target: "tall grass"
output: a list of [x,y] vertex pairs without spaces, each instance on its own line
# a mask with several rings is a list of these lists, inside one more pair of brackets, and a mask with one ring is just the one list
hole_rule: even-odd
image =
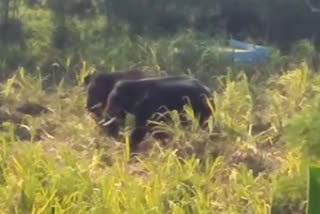
[[[303,213],[306,196],[306,166],[310,160],[317,162],[318,156],[308,159],[303,147],[315,152],[317,137],[313,132],[294,132],[299,138],[279,128],[277,121],[282,121],[286,129],[291,124],[297,130],[316,130],[317,122],[303,115],[317,113],[308,109],[314,107],[311,103],[318,99],[316,83],[320,75],[311,72],[304,64],[294,70],[269,79],[272,84],[263,84],[249,80],[244,72],[237,75],[226,75],[215,82],[221,82],[214,93],[215,108],[209,121],[209,129],[202,130],[197,123],[192,109],[186,105],[185,109],[190,125],[186,127],[181,126],[178,113],[174,111],[168,113],[173,118],[172,123],[159,123],[153,134],[163,132],[170,136],[164,144],[148,135],[142,144],[148,144],[136,158],[129,155],[128,128],[123,131],[124,140],[115,140],[102,133],[85,109],[85,90],[81,86],[84,76],[90,71],[85,61],[77,77],[77,82],[73,87],[64,81],[59,83],[55,91],[47,92],[43,90],[41,75],[37,76],[28,73],[22,68],[11,78],[2,84],[1,95],[4,103],[1,109],[12,115],[1,124],[0,133],[1,148],[0,153],[0,210],[5,213],[221,213],[229,214],[234,213],[288,213],[297,212]],[[51,112],[36,117],[24,116],[15,112],[15,107],[27,100],[32,100],[52,109]],[[271,123],[270,127],[253,131],[253,125],[262,125],[255,121],[255,116],[263,113],[263,120]],[[30,139],[21,140],[17,132],[17,124],[29,131]],[[256,109],[257,92],[261,93],[265,106]],[[159,64],[159,59],[155,54],[152,63]],[[10,117],[16,114],[20,122]],[[291,117],[296,114],[298,119]]]
[[230,130],[230,134],[235,133],[241,134],[245,134],[248,132],[250,124],[252,123],[252,116],[253,102],[249,88],[248,81],[245,73],[240,73],[237,80],[232,80],[230,75],[226,75],[225,79],[222,83],[223,90],[221,94],[216,94],[216,100],[215,98],[216,106],[216,113],[217,121]]

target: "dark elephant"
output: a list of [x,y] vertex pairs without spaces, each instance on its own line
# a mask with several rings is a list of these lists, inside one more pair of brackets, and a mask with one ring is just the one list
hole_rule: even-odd
[[99,119],[101,119],[103,110],[105,108],[109,94],[112,90],[114,86],[118,81],[123,80],[129,80],[140,79],[148,76],[146,73],[139,70],[134,69],[126,71],[120,71],[111,73],[99,72],[85,76],[84,83],[87,88],[87,101],[86,106],[87,110],[95,115]]
[[[185,104],[190,103],[196,115],[199,119],[200,126],[203,126],[205,122],[211,114],[211,110],[207,104],[206,98],[212,98],[212,94],[208,87],[204,86],[199,80],[182,76],[172,76],[174,77],[154,78],[148,78],[137,80],[132,80],[118,81],[109,96],[106,108],[104,113],[105,121],[108,121],[102,124],[105,126],[118,126],[119,118],[125,112],[132,113],[135,117],[135,128],[131,134],[130,139],[130,146],[132,151],[136,150],[138,145],[146,133],[151,127],[146,123],[150,119],[154,120],[153,116],[158,112],[162,113],[168,110],[176,110],[181,113]],[[111,135],[116,136],[119,134],[117,133],[111,133]]]

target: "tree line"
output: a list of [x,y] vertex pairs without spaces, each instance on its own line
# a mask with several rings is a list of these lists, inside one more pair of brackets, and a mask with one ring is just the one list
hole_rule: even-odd
[[320,2],[313,0],[202,0],[195,1],[191,0],[92,0],[4,0],[0,2],[0,40],[2,46],[15,45],[19,44],[22,49],[25,45],[25,41],[32,33],[27,32],[19,14],[26,8],[30,10],[41,10],[49,12],[53,15],[50,19],[54,29],[50,39],[50,45],[59,50],[68,49],[72,43],[76,47],[81,40],[78,32],[74,31],[68,21],[71,17],[76,17],[80,20],[87,20],[99,16],[106,20],[103,32],[95,32],[103,39],[107,39],[110,34],[118,34],[125,29],[133,40],[138,36],[144,36],[150,38],[168,37],[189,28],[210,37],[216,36],[231,37],[242,40],[251,39],[257,42],[266,42],[276,45],[284,50],[288,49],[292,43],[300,39],[309,38],[318,46],[320,42],[320,13],[316,11],[320,6]]

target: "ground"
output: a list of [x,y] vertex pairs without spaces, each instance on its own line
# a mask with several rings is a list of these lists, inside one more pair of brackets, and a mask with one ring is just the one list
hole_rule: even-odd
[[[45,91],[38,82],[38,77],[19,72],[12,79],[2,83],[2,93],[0,113],[2,125],[0,131],[1,150],[0,155],[0,210],[4,213],[135,213],[266,213],[304,213],[306,196],[306,160],[301,145],[291,146],[286,137],[285,127],[293,115],[297,115],[307,106],[306,101],[302,102],[302,98],[312,101],[318,75],[310,72],[306,66],[302,65],[295,70],[270,78],[271,84],[263,84],[249,81],[243,73],[233,80],[225,81],[222,87],[214,92],[216,108],[209,121],[209,131],[199,129],[195,122],[191,126],[183,129],[175,119],[174,124],[160,124],[158,131],[164,131],[172,136],[167,143],[158,142],[149,135],[140,146],[140,156],[130,157],[127,139],[132,119],[127,121],[128,126],[122,131],[123,140],[118,142],[102,133],[94,120],[85,108],[86,93],[81,84],[69,86],[65,84],[59,85],[56,91]],[[18,111],[27,101],[37,103],[49,110],[33,115],[28,115]],[[192,112],[188,113],[192,121]],[[172,118],[177,118],[173,111]]]

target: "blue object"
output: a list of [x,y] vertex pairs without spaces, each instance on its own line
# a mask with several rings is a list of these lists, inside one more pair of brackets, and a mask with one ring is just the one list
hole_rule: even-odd
[[235,62],[240,62],[254,64],[260,62],[264,60],[269,56],[270,52],[269,48],[262,46],[252,44],[231,39],[230,41],[229,39],[229,45],[234,49],[232,52],[232,60]]

